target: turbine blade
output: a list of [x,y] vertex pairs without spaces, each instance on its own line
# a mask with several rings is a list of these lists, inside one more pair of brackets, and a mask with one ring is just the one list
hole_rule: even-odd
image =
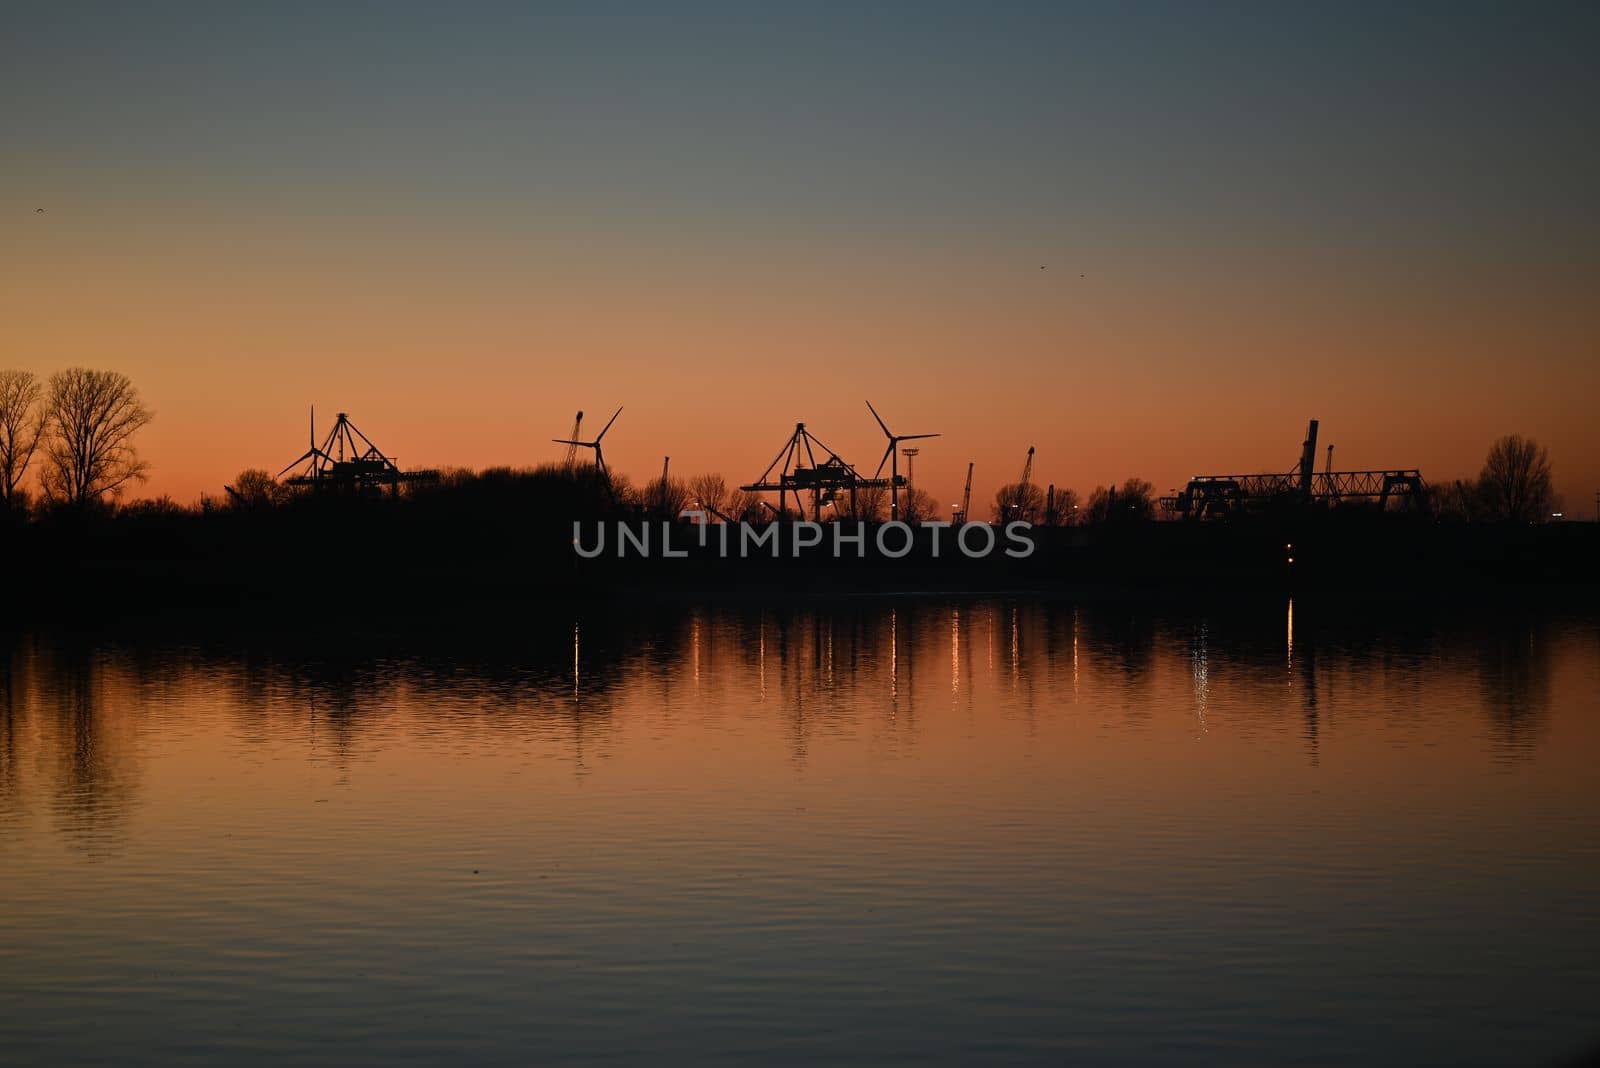
[[317,450],[313,448],[279,472],[277,478],[281,476],[317,454]]
[[872,478],[876,479],[880,477],[884,465],[889,462],[896,446],[891,436],[891,442],[889,446],[886,450]]
[[884,422],[870,403],[870,401],[866,401],[867,405],[878,424],[888,438],[893,439],[893,436]]
[[937,437],[942,435],[938,433],[903,435],[897,440],[912,440]]
[[624,408],[620,406],[605,426],[595,440],[597,444],[604,436]]

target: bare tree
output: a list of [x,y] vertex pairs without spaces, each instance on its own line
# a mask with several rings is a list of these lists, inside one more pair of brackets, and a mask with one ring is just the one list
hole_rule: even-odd
[[1045,505],[1041,513],[1041,522],[1048,526],[1068,526],[1078,521],[1080,506],[1078,494],[1070,488],[1060,487],[1055,489],[1053,497],[1047,496]]
[[900,517],[904,522],[913,524],[939,520],[940,504],[929,492],[913,486],[906,489],[900,503]]
[[51,500],[82,506],[99,500],[108,494],[119,495],[129,482],[145,480],[149,465],[139,457],[133,443],[134,435],[152,420],[154,414],[145,408],[132,381],[119,372],[73,368],[52,374],[45,403],[48,425],[43,442],[44,455],[41,486]]
[[1119,522],[1134,520],[1149,520],[1154,518],[1155,506],[1152,484],[1145,480],[1130,477],[1119,487],[1097,487],[1090,495],[1087,510],[1087,521],[1092,523]]
[[712,473],[695,476],[689,482],[690,503],[696,507],[705,509],[719,515],[727,515],[728,489],[723,476]]
[[1429,505],[1435,518],[1447,522],[1467,522],[1479,519],[1482,513],[1480,488],[1477,481],[1455,480],[1429,485]]
[[762,499],[757,493],[743,490],[735,490],[730,495],[723,510],[732,520],[753,523],[765,522],[770,514],[762,504]]
[[1009,483],[1000,487],[995,496],[993,510],[994,522],[1001,523],[1017,521],[1037,523],[1042,516],[1045,492],[1035,483]]
[[651,480],[642,491],[642,500],[646,510],[659,518],[676,520],[689,505],[691,497],[690,489],[684,480],[668,476]]
[[891,496],[890,490],[884,487],[869,487],[858,489],[854,506],[855,518],[870,522],[881,521],[890,511]]
[[1512,434],[1500,438],[1492,445],[1479,478],[1479,498],[1487,516],[1492,519],[1521,522],[1541,521],[1550,513],[1554,496],[1551,466],[1547,450],[1532,439]]
[[232,503],[237,506],[248,507],[262,507],[275,505],[287,500],[289,488],[280,483],[266,470],[257,468],[243,470],[236,478],[232,485],[225,487],[229,492]]
[[1119,514],[1125,518],[1143,521],[1154,520],[1156,503],[1153,483],[1137,478],[1128,478],[1123,484],[1119,493]]
[[882,487],[857,487],[853,495],[848,488],[839,491],[834,501],[834,507],[831,518],[838,520],[854,520],[873,522],[882,520],[887,512],[889,500],[889,489]]
[[0,505],[10,507],[23,503],[20,485],[30,465],[46,421],[45,408],[39,403],[43,387],[32,372],[4,369],[0,374]]
[[121,514],[145,518],[167,518],[184,515],[190,511],[179,504],[169,495],[164,494],[159,497],[144,499],[132,502],[124,507]]
[[626,510],[644,507],[642,492],[625,473],[608,471],[606,476],[611,498],[617,505]]

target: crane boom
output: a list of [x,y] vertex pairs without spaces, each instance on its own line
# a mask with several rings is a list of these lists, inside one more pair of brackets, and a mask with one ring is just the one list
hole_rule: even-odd
[[960,512],[961,521],[966,523],[969,512],[974,464],[969,462]]
[[568,444],[564,460],[564,466],[570,469],[575,466],[577,451],[579,444],[579,436],[583,414],[580,409],[576,415],[575,422],[567,440]]
[[1028,450],[1026,459],[1021,478],[1019,483],[1024,487],[1028,485],[1031,479],[1035,450],[1035,446],[1030,446]]
[[1301,459],[1298,468],[1298,491],[1305,500],[1309,501],[1313,494],[1313,481],[1316,446],[1319,422],[1315,419],[1311,419],[1308,426],[1307,437],[1303,444]]

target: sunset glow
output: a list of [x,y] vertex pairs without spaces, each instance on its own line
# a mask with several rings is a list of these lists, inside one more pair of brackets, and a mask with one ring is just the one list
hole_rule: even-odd
[[549,3],[539,0],[22,2],[0,13],[0,633],[0,1060],[6,1068],[357,1066],[1275,1065],[1600,1064],[1600,776],[1600,5],[1591,0],[1230,3],[1225,0]]
[[1447,34],[1422,10],[1345,15],[1336,8],[1275,21],[1175,7],[1016,7],[1001,16],[953,7],[849,21],[731,9],[605,18],[488,8],[466,20],[445,9],[390,5],[368,12],[85,9],[4,19],[4,210],[0,215],[0,363],[43,374],[74,364],[129,374],[157,416],[140,441],[153,477],[139,492],[194,501],[250,466],[277,470],[304,450],[307,410],[346,411],[403,464],[482,467],[555,461],[575,410],[627,409],[606,444],[611,465],[642,482],[670,455],[675,471],[753,479],[798,420],[856,465],[871,468],[884,447],[866,398],[895,426],[943,433],[922,445],[916,479],[949,508],[973,460],[975,513],[1037,446],[1036,478],[1079,490],[1140,476],[1164,493],[1198,472],[1290,469],[1308,417],[1318,417],[1340,468],[1418,466],[1431,481],[1473,475],[1495,435],[1521,431],[1548,445],[1568,515],[1590,516],[1600,479],[1598,233],[1592,7],[1455,11]]

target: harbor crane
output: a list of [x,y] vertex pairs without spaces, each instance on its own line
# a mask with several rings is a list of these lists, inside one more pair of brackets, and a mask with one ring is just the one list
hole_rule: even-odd
[[1350,498],[1373,500],[1381,510],[1392,498],[1418,510],[1426,507],[1427,487],[1418,468],[1351,471],[1331,470],[1332,446],[1328,449],[1325,470],[1319,474],[1313,470],[1319,425],[1317,419],[1311,419],[1299,461],[1293,470],[1284,474],[1265,473],[1195,476],[1177,495],[1161,499],[1163,509],[1184,518],[1215,518],[1248,508],[1290,502],[1304,507],[1322,501],[1333,505]]
[[570,470],[575,467],[583,416],[583,411],[578,409],[572,429],[567,440],[568,447],[564,456],[563,465],[566,469]]
[[953,518],[954,522],[959,524],[967,522],[969,513],[974,463],[969,462],[961,504]]
[[[316,435],[314,406],[310,418],[310,447],[307,452],[280,471],[278,476],[288,486],[359,493],[377,492],[386,487],[398,496],[399,485],[437,482],[441,474],[433,469],[402,471],[393,458],[385,454],[350,421],[347,413],[338,412],[334,427],[319,446]],[[297,468],[301,470],[287,478],[282,477]]]
[[592,449],[594,454],[594,466],[609,483],[609,474],[603,457],[602,442],[605,435],[615,422],[623,408],[619,406],[611,418],[592,442],[578,439],[578,428],[581,424],[583,412],[579,411],[572,437],[568,439],[553,439],[555,443],[568,445],[567,462],[570,466],[574,462],[577,448],[582,447]]
[[[859,490],[889,488],[904,485],[905,480],[896,475],[889,479],[863,477],[856,469],[812,434],[803,423],[796,423],[795,428],[774,459],[758,479],[739,488],[749,492],[778,492],[779,504],[773,515],[779,519],[787,518],[786,499],[792,493],[803,518],[802,494],[810,493],[813,518],[820,519],[822,507],[835,503],[841,494],[848,494],[851,513],[856,513],[857,495]],[[816,456],[820,452],[824,457],[820,462]]]

